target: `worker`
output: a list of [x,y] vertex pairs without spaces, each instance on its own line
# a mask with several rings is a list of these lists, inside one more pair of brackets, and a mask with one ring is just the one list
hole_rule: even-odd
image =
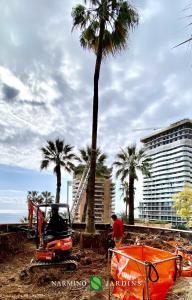
[[51,231],[52,233],[52,234],[56,235],[60,232],[67,230],[66,225],[63,219],[59,214],[58,212],[58,208],[57,207],[53,207],[52,210],[52,214],[49,222],[47,227],[47,231]]
[[108,249],[114,249],[115,247],[115,243],[112,237],[112,235],[111,228],[108,228],[106,234],[106,241],[105,239],[104,247],[106,251],[106,258],[108,258],[108,253],[111,258],[112,256],[112,252],[110,251],[109,253]]
[[113,223],[113,228],[112,237],[115,243],[115,247],[117,248],[121,246],[121,244],[124,232],[123,227],[123,223],[121,219],[118,219],[116,214],[114,214],[111,216]]

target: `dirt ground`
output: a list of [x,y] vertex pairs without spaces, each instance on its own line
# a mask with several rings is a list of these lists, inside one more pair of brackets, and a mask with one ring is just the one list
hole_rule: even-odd
[[[105,254],[97,254],[91,250],[80,250],[78,246],[73,247],[74,254],[77,254],[82,258],[78,264],[78,268],[76,272],[65,273],[58,269],[51,269],[44,271],[36,271],[27,278],[21,280],[19,274],[26,266],[34,256],[35,246],[31,241],[24,244],[22,249],[15,255],[0,264],[0,299],[42,299],[85,300],[91,299],[94,300],[101,300],[108,299],[108,293],[107,280],[108,276],[107,265],[107,260]],[[131,245],[139,238],[139,243],[167,250],[174,253],[174,247],[165,242],[173,237],[162,236],[143,234],[134,234],[128,233],[124,240],[124,244]],[[91,292],[89,284],[91,275],[101,276],[103,281],[103,292]],[[81,285],[71,286],[74,282],[79,281]],[[179,298],[175,296],[175,299],[190,299],[188,298]],[[67,286],[67,282],[70,282],[70,286]],[[177,294],[174,290],[174,296]]]
[[171,289],[168,294],[167,299],[168,300],[191,300],[192,298],[192,278],[182,277],[184,278],[179,278],[176,283]]
[[[97,300],[108,299],[108,291],[107,286],[105,289],[105,284],[107,281],[107,258],[103,255],[95,254],[92,250],[79,251],[79,247],[75,247],[73,253],[81,256],[81,260],[79,263],[78,270],[74,272],[65,273],[58,269],[53,269],[36,271],[27,278],[21,280],[19,274],[23,270],[33,257],[35,250],[35,244],[27,242],[24,246],[21,252],[5,262],[0,264],[0,299],[47,299],[80,300],[94,299]],[[102,276],[103,284],[103,292],[99,293],[91,292],[89,287],[90,275]],[[67,286],[67,281],[73,284],[74,281],[78,281],[82,283],[81,286]]]

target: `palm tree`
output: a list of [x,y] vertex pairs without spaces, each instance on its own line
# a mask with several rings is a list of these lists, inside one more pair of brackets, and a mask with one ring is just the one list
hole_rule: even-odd
[[95,183],[96,161],[97,136],[98,120],[98,106],[99,98],[98,91],[100,70],[103,57],[112,54],[114,55],[126,47],[127,39],[130,29],[133,29],[138,23],[138,15],[135,9],[125,0],[84,0],[85,5],[78,5],[73,8],[72,12],[73,24],[73,28],[78,27],[81,29],[80,43],[83,48],[87,48],[91,50],[95,53],[96,57],[94,76],[93,108],[92,134],[91,159],[90,174],[88,184],[88,220],[86,228],[87,232],[93,233],[95,232],[94,217],[94,203]]
[[51,192],[45,191],[41,193],[42,196],[45,204],[53,203],[53,199],[54,197],[55,196],[51,195]]
[[55,202],[58,203],[60,202],[61,179],[61,167],[63,167],[66,171],[70,173],[74,168],[73,160],[74,160],[76,156],[75,155],[72,151],[73,150],[73,146],[64,143],[64,140],[61,140],[57,139],[54,141],[47,141],[47,143],[46,147],[42,147],[41,150],[43,155],[43,159],[41,163],[41,170],[46,169],[48,168],[50,164],[54,164],[54,168],[53,170],[56,175],[57,181],[56,195],[56,199]]
[[[41,193],[41,195],[43,199],[44,204],[49,204],[53,203],[53,199],[54,197],[55,196],[51,195],[51,192],[45,191]],[[47,206],[45,209],[45,217],[47,213]]]
[[[106,158],[107,160],[107,156],[106,154],[101,152],[100,148],[97,148],[96,151],[96,177],[103,178],[107,178],[111,177],[112,172],[112,168],[108,168],[105,164]],[[80,155],[78,158],[79,163],[80,162],[78,166],[75,167],[74,171],[74,175],[77,177],[83,174],[83,172],[86,166],[90,161],[91,157],[91,148],[90,146],[86,146],[86,148],[79,149]],[[86,218],[87,209],[88,203],[88,189],[87,187],[86,194],[86,201],[84,207],[82,218],[82,222],[85,222]]]
[[137,145],[133,145],[125,148],[126,149],[121,149],[120,153],[117,154],[117,159],[114,163],[115,166],[117,170],[116,173],[116,177],[120,178],[121,182],[123,182],[127,179],[128,179],[129,193],[129,224],[134,224],[134,186],[135,180],[138,180],[137,173],[138,170],[142,172],[142,174],[149,177],[150,175],[150,158],[146,156],[144,148],[137,151],[136,146]]
[[42,204],[43,202],[43,198],[41,194],[40,195],[38,191],[28,191],[27,199],[32,199],[33,202],[37,204]]
[[43,191],[40,195],[38,191],[28,191],[27,199],[32,199],[32,201],[38,204],[42,204],[43,203],[47,204],[48,203],[52,203],[53,201],[54,196],[52,196],[50,192],[46,191],[44,193]]

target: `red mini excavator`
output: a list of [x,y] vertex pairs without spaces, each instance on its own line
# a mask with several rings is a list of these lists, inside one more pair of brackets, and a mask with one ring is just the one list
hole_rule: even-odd
[[27,271],[32,271],[37,268],[60,267],[67,271],[71,271],[76,270],[78,258],[72,255],[72,239],[71,237],[72,233],[70,217],[69,208],[68,204],[42,204],[38,205],[30,199],[28,201],[28,209],[29,213],[28,217],[29,221],[29,227],[31,228],[35,227],[35,235],[37,247],[36,252],[35,259],[33,259],[27,269]]

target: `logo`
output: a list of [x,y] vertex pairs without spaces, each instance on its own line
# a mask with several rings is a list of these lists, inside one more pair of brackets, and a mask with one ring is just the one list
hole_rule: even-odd
[[90,279],[90,289],[93,291],[102,291],[102,280],[101,276],[91,276]]

